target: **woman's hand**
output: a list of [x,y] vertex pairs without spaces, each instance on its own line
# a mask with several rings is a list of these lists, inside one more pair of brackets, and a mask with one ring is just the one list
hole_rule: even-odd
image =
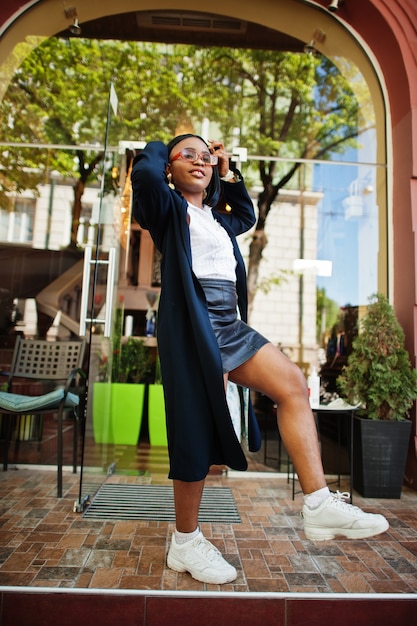
[[218,169],[220,177],[226,176],[229,170],[229,157],[224,147],[224,144],[220,141],[213,140],[209,140],[209,149],[211,153],[215,154],[218,158]]

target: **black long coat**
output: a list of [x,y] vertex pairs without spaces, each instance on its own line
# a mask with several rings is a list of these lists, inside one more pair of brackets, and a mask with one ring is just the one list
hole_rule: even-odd
[[[135,159],[132,172],[133,202],[133,213],[140,226],[149,230],[155,244],[162,254],[161,269],[161,293],[158,312],[157,337],[165,399],[171,478],[187,481],[204,480],[211,464],[224,464],[233,469],[247,470],[247,461],[235,433],[228,408],[225,395],[220,351],[209,320],[205,295],[192,269],[190,239],[187,217],[187,201],[177,192],[168,186],[165,173],[168,160],[167,146],[160,142],[150,142]],[[247,292],[245,267],[235,237],[249,229],[255,224],[253,205],[242,181],[234,184],[223,183],[225,198],[233,211],[226,215],[216,213],[216,218],[228,232],[233,243],[236,260],[238,303],[242,320],[247,320]],[[259,450],[261,439],[258,425],[250,405],[248,433],[249,450]]]

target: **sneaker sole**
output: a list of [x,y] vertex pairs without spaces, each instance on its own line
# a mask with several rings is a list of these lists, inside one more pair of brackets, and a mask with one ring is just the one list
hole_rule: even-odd
[[222,576],[214,574],[211,576],[207,575],[205,576],[198,572],[194,572],[184,566],[181,561],[172,556],[173,555],[168,554],[167,561],[167,566],[171,569],[177,572],[182,573],[189,573],[192,577],[200,582],[211,584],[223,584],[231,582],[235,580],[237,576],[237,572],[231,572],[230,574]]
[[389,523],[387,521],[384,525],[376,529],[343,529],[337,528],[333,529],[325,528],[321,529],[317,528],[312,529],[304,528],[304,531],[307,538],[312,541],[320,541],[331,540],[338,536],[342,536],[349,539],[360,539],[369,538],[383,533],[387,531],[389,527]]

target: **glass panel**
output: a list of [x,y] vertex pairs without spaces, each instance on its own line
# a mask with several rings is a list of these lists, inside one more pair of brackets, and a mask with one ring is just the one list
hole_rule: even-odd
[[[259,269],[258,283],[262,288],[256,292],[250,322],[274,343],[280,346],[289,357],[300,365],[307,375],[314,368],[321,372],[322,380],[330,393],[337,392],[335,380],[347,358],[351,344],[357,332],[359,318],[371,295],[379,289],[379,267],[386,243],[382,240],[380,231],[386,229],[380,224],[381,202],[383,207],[386,194],[385,165],[358,161],[358,153],[351,151],[330,162],[304,162],[300,167],[300,172],[291,189],[283,189],[271,209],[266,230],[268,240]],[[249,240],[243,236],[240,245],[245,257],[249,258]],[[375,145],[372,135],[368,134],[367,145]]]
[[[87,337],[89,341],[89,386],[80,503],[112,471],[143,471],[137,460],[139,435],[133,435],[133,444],[115,441],[111,406],[116,402],[112,382],[127,368],[114,368],[130,335],[144,339],[153,360],[155,356],[155,338],[145,336],[153,333],[153,312],[160,283],[160,260],[147,232],[130,222],[129,168],[132,156],[132,144],[108,148],[109,138],[114,143],[128,132],[112,112],[110,107],[105,141],[107,148],[103,167],[99,164],[95,181],[89,180],[81,196],[80,215],[74,218],[74,181],[50,168],[51,146],[20,144],[25,128],[16,125],[16,136],[7,132],[8,144],[3,147],[3,169],[13,172],[13,165],[34,154],[33,171],[38,177],[38,196],[33,192],[11,187],[0,203],[0,288],[4,289],[4,300],[11,299],[9,324],[24,334],[60,338],[79,333],[84,249],[91,249],[92,260],[89,285]],[[266,232],[269,242],[260,265],[259,286],[251,316],[251,323],[285,350],[291,358],[307,368],[325,361],[333,327],[340,345],[340,323],[355,322],[369,295],[387,280],[386,253],[387,248],[385,164],[378,164],[374,130],[360,136],[360,147],[342,155],[330,155],[326,162],[304,160],[290,184],[282,189],[268,217]],[[358,129],[375,127],[369,90],[355,68],[338,59],[339,66],[351,72],[353,88],[360,104]],[[240,165],[247,181],[254,182],[252,191],[255,205],[259,194],[259,159],[277,158],[253,155]],[[139,425],[146,445],[146,399],[136,399],[132,413],[142,421]],[[250,237],[245,235],[240,242],[244,256],[248,260]],[[111,311],[110,336],[105,337],[102,322]],[[110,251],[115,264],[114,279],[108,277]],[[195,119],[195,129],[208,128],[209,120]],[[102,149],[104,123],[98,132],[97,151]],[[102,194],[106,180],[118,194]],[[279,158],[284,173],[295,163]],[[77,153],[77,145],[66,148],[71,161]],[[151,140],[153,133],[146,125],[142,135]],[[93,124],[84,119],[82,129],[85,134]],[[10,108],[10,129],[17,123]],[[113,287],[111,300],[106,299],[109,287]],[[95,404],[102,422],[98,427]]]
[[[159,256],[149,244],[148,234],[141,231],[135,223],[129,232],[130,206],[128,170],[132,152],[122,149],[122,154],[112,158],[110,168],[117,162],[119,195],[105,198],[100,207],[100,189],[98,183],[87,187],[84,194],[76,250],[68,249],[73,191],[69,182],[56,176],[40,187],[40,198],[14,197],[14,211],[1,208],[0,219],[1,287],[11,295],[11,312],[17,331],[29,336],[45,333],[48,338],[64,337],[78,332],[83,249],[100,241],[98,259],[106,261],[110,250],[117,249],[112,333],[116,331],[116,337],[104,338],[102,325],[93,324],[91,335],[90,385],[86,429],[82,498],[92,493],[110,471],[144,471],[134,460],[138,452],[136,444],[117,444],[102,437],[110,437],[112,391],[109,383],[111,367],[104,367],[103,355],[111,360],[111,355],[130,334],[144,339],[154,355],[155,338],[146,338],[147,289],[159,287]],[[271,283],[268,293],[258,290],[250,322],[282,348],[296,362],[330,366],[334,355],[332,331],[336,331],[340,344],[340,331],[351,333],[352,315],[355,331],[358,312],[378,286],[378,260],[382,245],[379,232],[379,198],[385,198],[385,165],[358,161],[358,153],[347,153],[337,162],[305,163],[303,174],[295,178],[292,188],[282,192],[269,217],[267,232],[269,243],[265,250],[260,268],[259,284]],[[109,266],[98,263],[93,292],[94,309],[91,317],[104,318]],[[102,434],[94,434],[94,401],[102,415]],[[142,254],[148,255],[149,277],[147,284],[140,276]],[[248,259],[248,239],[245,235],[240,243],[243,254]],[[50,283],[58,295],[52,311]],[[283,283],[273,286],[273,277],[283,273]],[[304,181],[304,203],[300,201],[300,181]],[[97,389],[104,387],[104,400],[99,403]],[[147,413],[135,412],[145,430],[144,418]],[[70,269],[76,266],[78,278],[74,279]],[[368,135],[367,147],[376,142]],[[254,160],[242,167],[255,167]],[[345,346],[347,351],[351,335]]]
[[[132,163],[134,144],[126,151],[121,143],[119,156],[113,156],[110,160],[105,150],[100,199],[92,206],[92,221],[98,225],[96,248],[92,250],[94,257],[85,261],[90,268],[90,293],[87,303],[87,334],[90,346],[89,389],[83,443],[83,452],[78,505],[79,510],[83,510],[86,501],[90,499],[107,476],[115,472],[130,471],[130,456],[125,450],[136,450],[139,440],[144,407],[146,363],[150,362],[150,353],[142,338],[132,337],[133,333],[145,334],[140,326],[136,303],[133,311],[128,311],[129,302],[125,302],[125,288],[137,284],[140,245],[131,245],[140,240],[131,230],[131,205],[130,168]],[[111,85],[106,133],[106,142],[111,133],[111,127],[117,107],[117,95]],[[111,177],[113,188],[118,190],[116,194],[104,194],[106,177]],[[141,358],[144,371],[140,370]]]

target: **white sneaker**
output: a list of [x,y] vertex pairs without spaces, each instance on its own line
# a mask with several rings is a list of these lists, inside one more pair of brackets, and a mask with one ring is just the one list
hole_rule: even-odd
[[222,584],[235,580],[237,576],[237,572],[235,568],[226,561],[216,547],[211,544],[200,531],[196,538],[183,544],[178,544],[175,539],[175,534],[173,534],[171,544],[167,558],[167,563],[168,567],[178,572],[189,572],[194,579],[205,583]]
[[357,538],[367,538],[387,531],[389,527],[388,521],[381,514],[372,514],[364,512],[359,508],[344,501],[350,497],[350,493],[341,493],[338,491],[332,494],[316,509],[310,509],[304,504],[302,511],[302,516],[304,520],[304,529],[306,536],[309,540],[329,540],[339,535],[354,539]]

